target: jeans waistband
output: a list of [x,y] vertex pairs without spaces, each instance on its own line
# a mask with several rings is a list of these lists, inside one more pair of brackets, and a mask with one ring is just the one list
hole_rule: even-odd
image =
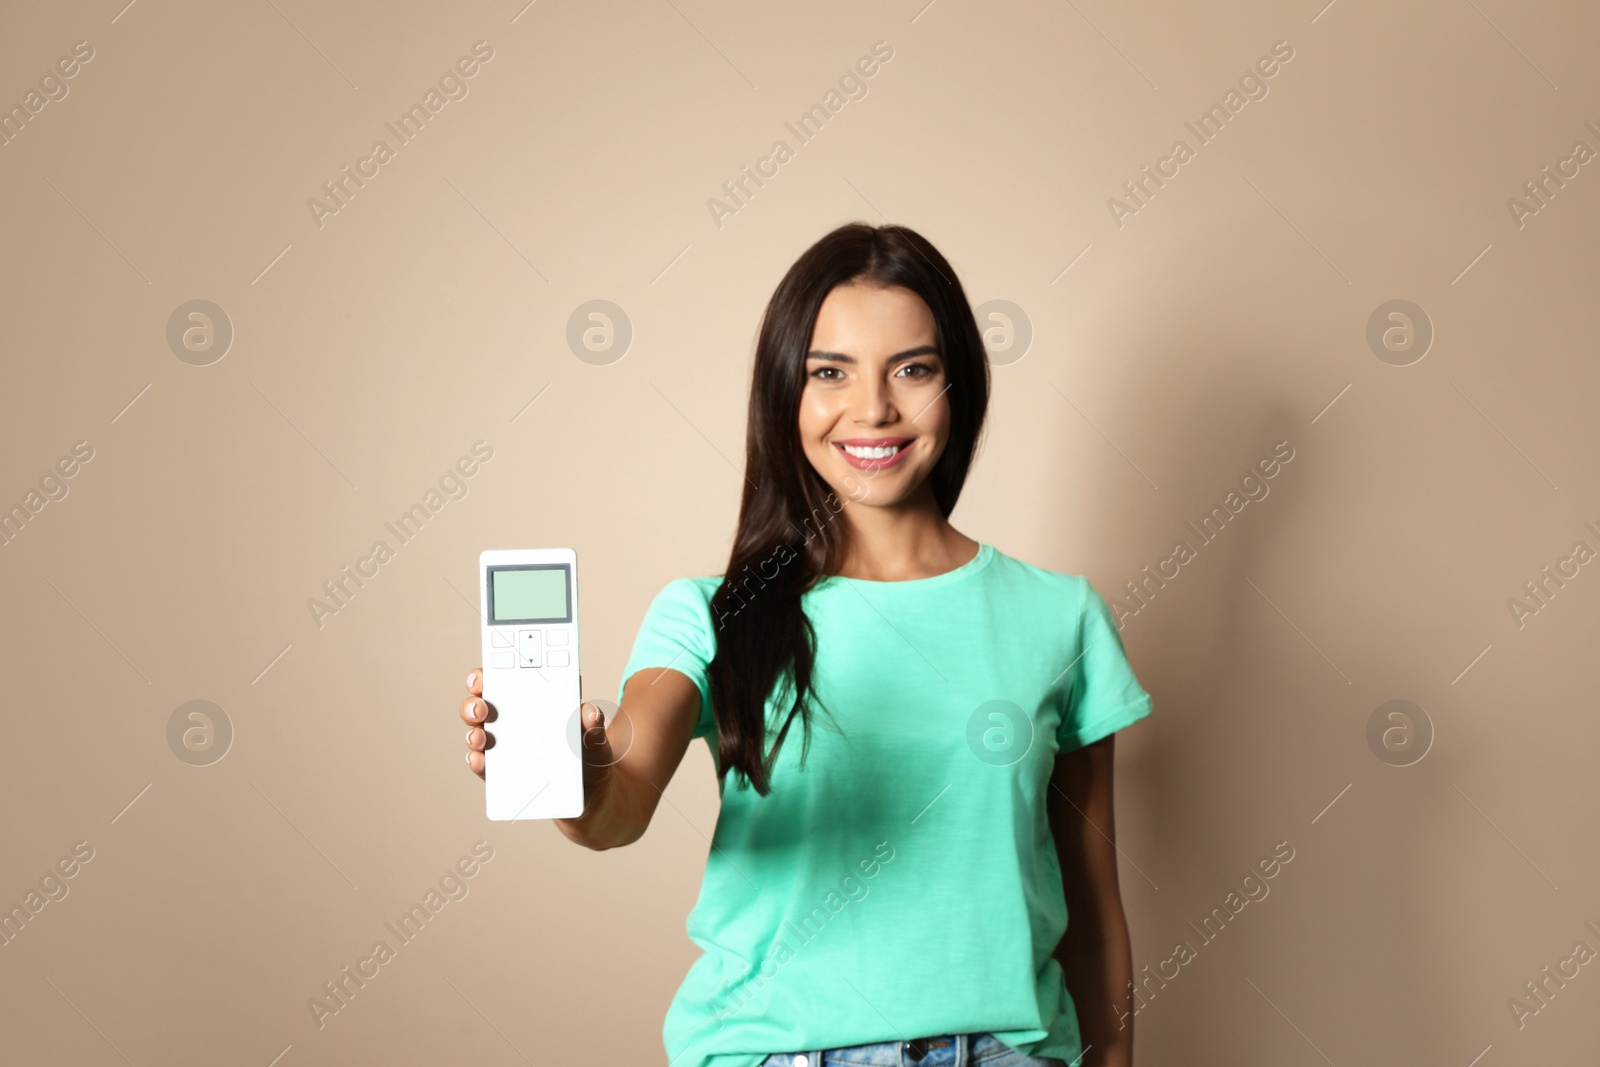
[[1010,1051],[1009,1047],[989,1033],[977,1034],[951,1034],[900,1041],[890,1041],[823,1050],[775,1055],[766,1062],[774,1067],[854,1067],[974,1067]]

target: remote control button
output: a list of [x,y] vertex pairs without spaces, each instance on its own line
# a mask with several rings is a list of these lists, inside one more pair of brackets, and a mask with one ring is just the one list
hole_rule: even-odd
[[513,648],[513,631],[503,628],[493,628],[490,633],[491,639],[491,646],[495,648]]
[[570,665],[570,661],[569,652],[564,649],[552,649],[546,653],[547,666],[552,667],[566,667]]
[[515,667],[515,654],[511,651],[497,651],[493,653],[492,667],[495,669],[503,669]]
[[564,646],[569,643],[570,633],[569,629],[565,627],[551,627],[546,632],[546,645],[551,646]]
[[518,631],[518,640],[519,666],[526,668],[537,668],[542,667],[542,644],[540,630],[529,630]]

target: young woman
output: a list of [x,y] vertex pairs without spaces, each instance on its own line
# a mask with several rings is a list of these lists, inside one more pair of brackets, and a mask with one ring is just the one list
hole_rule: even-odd
[[[961,533],[948,522],[976,452],[989,396],[987,355],[962,287],[942,254],[906,227],[849,224],[829,233],[803,254],[780,282],[761,323],[749,406],[746,481],[733,548],[723,576],[674,579],[650,603],[618,690],[634,734],[626,754],[613,756],[598,707],[584,705],[586,811],[557,825],[575,843],[602,850],[639,840],[691,739],[705,737],[716,761],[722,802],[699,897],[686,927],[702,951],[668,1010],[663,1036],[671,1067],[830,1067],[834,1064],[1013,1067],[1062,1063],[1131,1066],[1131,949],[1118,886],[1113,815],[1113,733],[1150,713],[1151,701],[1132,673],[1108,606],[1083,577],[1029,565]],[[467,677],[467,764],[482,776],[486,709],[478,669]]]

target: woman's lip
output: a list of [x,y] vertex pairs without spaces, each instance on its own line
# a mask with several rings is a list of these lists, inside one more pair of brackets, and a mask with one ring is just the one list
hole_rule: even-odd
[[867,438],[839,439],[833,443],[864,447],[872,447],[908,444],[913,438],[901,436],[889,436],[891,437]]
[[909,439],[904,439],[904,442],[894,455],[880,459],[859,457],[852,455],[844,449],[842,442],[833,442],[836,448],[847,463],[859,469],[875,471],[892,467],[902,460],[909,452]]

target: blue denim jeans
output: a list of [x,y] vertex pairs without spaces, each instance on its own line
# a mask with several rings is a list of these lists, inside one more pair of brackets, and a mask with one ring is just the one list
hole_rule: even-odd
[[824,1050],[771,1054],[762,1061],[760,1067],[1068,1067],[1065,1060],[1023,1056],[989,1033],[948,1035],[921,1039],[917,1042],[893,1041]]

